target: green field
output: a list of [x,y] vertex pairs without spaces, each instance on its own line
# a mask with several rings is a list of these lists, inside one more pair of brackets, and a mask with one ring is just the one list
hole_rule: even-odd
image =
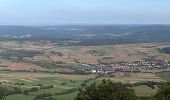
[[[64,94],[59,94],[70,89],[72,89],[79,88],[84,81],[88,79],[92,79],[86,83],[86,85],[89,85],[95,82],[97,84],[101,83],[101,80],[105,78],[106,79],[108,79],[108,77],[102,77],[95,79],[93,79],[97,76],[95,74],[85,75],[69,75],[53,73],[46,73],[36,72],[36,75],[46,74],[50,75],[47,77],[43,77],[31,78],[25,77],[27,78],[13,77],[6,77],[4,76],[0,77],[0,79],[2,82],[3,86],[7,87],[10,89],[14,88],[12,87],[17,87],[21,89],[22,91],[30,89],[33,87],[37,87],[39,88],[41,87],[37,85],[40,84],[43,86],[53,85],[54,87],[55,88],[44,89],[40,89],[37,91],[33,92],[29,92],[28,95],[18,94],[17,94],[6,96],[5,100],[27,100],[33,100],[36,95],[39,95],[45,93],[51,93],[53,98],[57,98],[59,100],[74,100],[74,99],[78,92],[76,89],[76,91]],[[150,96],[154,95],[157,89],[153,89],[145,85],[140,85],[142,86],[138,86],[132,87],[137,95],[138,96]],[[21,76],[26,74],[31,75],[35,74],[35,72],[26,72],[8,71],[0,71],[1,76],[2,75],[4,74],[11,75],[21,75]],[[156,75],[164,79],[168,80],[170,75],[170,72],[163,72],[161,73],[157,73]],[[130,73],[129,72],[125,72],[123,77],[128,78],[128,77],[132,77]],[[16,85],[16,83],[23,83],[23,85]],[[3,81],[3,80],[6,81],[4,84]],[[12,81],[10,82],[7,81]],[[114,81],[113,79],[112,81]]]
[[137,96],[149,96],[147,97],[154,95],[156,93],[156,89],[153,89],[145,85],[142,85],[138,86],[132,88],[134,89]]
[[[75,89],[79,88],[84,81],[88,79],[96,77],[96,75],[71,75],[47,73],[36,72],[38,73],[30,72],[26,72],[8,71],[0,71],[0,74],[3,75],[10,75],[8,76],[1,76],[0,78],[1,84],[2,82],[1,86],[6,87],[8,87],[8,90],[10,90],[14,88],[14,87],[18,87],[19,88],[23,91],[25,90],[29,90],[33,87],[37,87],[39,88],[38,91],[32,92],[30,92],[26,95],[21,94],[17,94],[6,96],[5,100],[33,100],[33,98],[37,95],[39,95],[45,93],[49,93],[53,95],[51,96],[60,100],[74,100],[75,96],[76,96],[78,92],[76,89],[74,92],[70,92],[65,94],[60,94],[64,91],[67,91],[71,89]],[[14,75],[24,76],[25,74],[30,75],[36,74],[37,75],[46,74],[49,76],[47,77],[36,77],[38,78],[26,77],[24,78],[16,76]],[[45,86],[52,85],[55,87],[53,88],[45,89],[41,89],[39,85]],[[95,81],[90,81],[92,82],[86,83],[89,84]],[[14,76],[9,76],[12,75]],[[59,93],[59,95],[57,94],[58,93]],[[27,99],[24,99],[25,98]]]
[[161,73],[157,73],[155,74],[165,80],[170,81],[170,72],[159,72]]

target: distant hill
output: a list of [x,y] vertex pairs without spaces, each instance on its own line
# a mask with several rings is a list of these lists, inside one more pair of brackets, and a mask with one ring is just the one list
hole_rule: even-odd
[[64,25],[66,26],[59,25],[57,26],[39,26],[35,27],[27,26],[0,26],[0,38],[4,38],[21,39],[27,38],[31,39],[40,38],[53,38],[53,40],[58,39],[62,39],[80,41],[78,44],[85,45],[93,45],[108,44],[125,43],[144,42],[169,42],[170,40],[170,25]]

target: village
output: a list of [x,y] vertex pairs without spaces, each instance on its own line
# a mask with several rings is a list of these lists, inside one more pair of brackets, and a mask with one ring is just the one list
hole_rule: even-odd
[[170,62],[169,62],[165,60],[146,60],[144,61],[125,62],[115,62],[111,64],[83,64],[81,65],[79,70],[84,71],[88,73],[104,74],[109,74],[114,73],[119,71],[120,72],[144,72],[148,70],[152,70],[167,69],[169,66],[170,68]]

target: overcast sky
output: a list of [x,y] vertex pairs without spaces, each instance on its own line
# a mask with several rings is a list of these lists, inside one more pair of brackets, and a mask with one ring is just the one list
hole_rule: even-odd
[[0,24],[3,25],[48,25],[69,24],[170,24],[170,0],[0,0]]

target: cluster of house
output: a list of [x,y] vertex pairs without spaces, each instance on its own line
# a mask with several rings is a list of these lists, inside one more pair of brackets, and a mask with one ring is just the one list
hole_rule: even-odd
[[42,41],[44,42],[35,43],[32,45],[44,47],[52,46],[56,46],[57,44],[58,43],[53,43],[49,41]]
[[165,68],[170,67],[170,62],[169,62],[165,60],[144,60],[146,61],[142,61],[128,62],[115,62],[111,64],[83,64],[81,65],[79,70],[92,73],[105,74],[113,73],[118,71],[127,72],[142,72],[142,70],[146,70],[161,69],[167,69]]

